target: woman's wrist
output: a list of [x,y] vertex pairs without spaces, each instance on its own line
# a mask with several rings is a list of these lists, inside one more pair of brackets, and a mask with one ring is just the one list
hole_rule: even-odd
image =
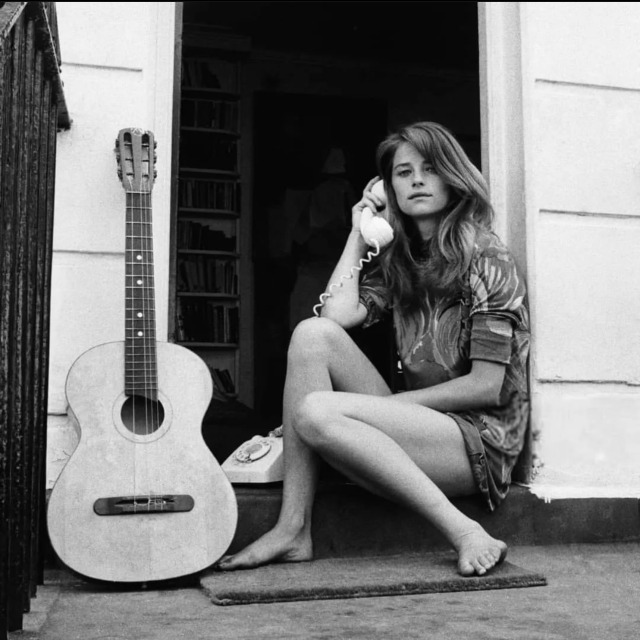
[[353,242],[354,241],[356,242],[358,247],[362,249],[367,246],[359,228],[357,227],[352,227],[349,234],[349,240]]

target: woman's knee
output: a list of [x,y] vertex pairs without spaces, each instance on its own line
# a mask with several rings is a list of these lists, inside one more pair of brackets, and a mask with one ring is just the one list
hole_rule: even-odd
[[338,349],[340,343],[346,336],[345,330],[333,320],[313,317],[302,321],[296,327],[291,338],[289,348],[289,358],[295,358],[313,355],[323,357]]
[[294,414],[292,422],[293,427],[301,439],[309,445],[315,447],[319,447],[331,438],[331,431],[336,425],[338,414],[335,405],[335,393],[328,391],[318,391],[307,394],[300,402]]

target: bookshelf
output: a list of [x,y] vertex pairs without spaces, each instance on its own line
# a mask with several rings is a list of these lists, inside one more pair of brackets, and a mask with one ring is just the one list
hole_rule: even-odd
[[177,200],[174,233],[174,338],[176,343],[194,350],[208,364],[216,390],[227,398],[239,398],[241,374],[240,354],[245,342],[241,336],[243,295],[242,268],[242,184],[241,147],[243,143],[241,116],[241,59],[233,52],[211,48],[183,48],[181,69]]

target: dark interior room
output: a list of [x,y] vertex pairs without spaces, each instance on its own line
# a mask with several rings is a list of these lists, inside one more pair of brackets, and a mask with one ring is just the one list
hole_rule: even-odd
[[[234,402],[243,409],[234,441],[216,444],[215,456],[223,459],[237,441],[256,433],[264,433],[280,424],[287,346],[295,324],[311,314],[329,279],[349,229],[351,210],[369,179],[376,175],[375,148],[384,136],[397,126],[418,120],[434,120],[451,128],[475,163],[480,167],[480,128],[477,2],[183,2],[183,55],[203,55],[199,49],[190,49],[188,33],[206,33],[211,40],[238,37],[248,43],[242,53],[242,93],[251,104],[250,117],[241,122],[242,152],[250,157],[251,179],[242,183],[242,197],[251,201],[250,217],[252,288],[244,294],[252,297],[253,395],[250,408]],[[353,336],[389,382],[396,386],[395,355],[389,326],[379,325],[367,330],[353,330]],[[331,212],[313,208],[316,191],[330,186],[336,194]],[[217,419],[224,421],[218,407]]]

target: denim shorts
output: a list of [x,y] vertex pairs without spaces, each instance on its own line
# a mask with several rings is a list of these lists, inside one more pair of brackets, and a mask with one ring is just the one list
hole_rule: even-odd
[[511,474],[516,463],[518,457],[509,455],[495,448],[481,436],[479,429],[467,416],[463,417],[454,413],[447,413],[458,425],[461,431],[470,462],[474,480],[488,510],[493,511],[500,505],[507,495],[511,481]]

